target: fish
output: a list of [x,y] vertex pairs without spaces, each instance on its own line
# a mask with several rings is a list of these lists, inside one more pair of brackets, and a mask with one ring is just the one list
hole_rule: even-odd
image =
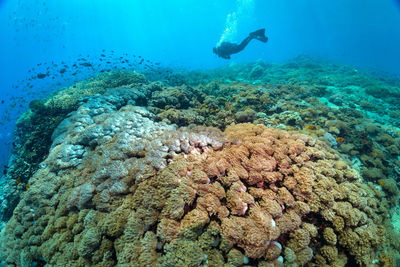
[[82,66],[89,67],[93,67],[91,63],[85,62],[83,63],[78,63]]
[[48,76],[48,74],[42,73],[38,73],[37,76],[37,78],[42,79]]
[[345,142],[345,138],[341,137],[337,137],[336,139],[337,143],[344,143]]

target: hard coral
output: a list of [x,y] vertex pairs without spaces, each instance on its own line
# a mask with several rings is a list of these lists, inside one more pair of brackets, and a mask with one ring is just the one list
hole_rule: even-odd
[[[0,235],[1,242],[0,259],[9,265],[22,266],[44,260],[48,264],[75,265],[79,266],[112,265],[141,266],[149,265],[172,266],[199,266],[204,264],[240,266],[246,264],[265,266],[281,266],[284,259],[292,266],[302,266],[309,263],[329,266],[343,266],[346,261],[369,267],[379,257],[378,253],[388,244],[382,224],[386,214],[373,203],[380,201],[382,206],[388,204],[369,187],[362,185],[351,170],[331,148],[307,135],[271,129],[261,125],[243,124],[228,127],[223,134],[212,128],[183,128],[178,130],[164,124],[151,121],[152,114],[129,105],[118,110],[104,110],[98,113],[88,110],[71,115],[71,125],[59,133],[45,167],[34,176],[30,193],[25,193],[13,216]],[[57,163],[62,150],[78,143],[84,151],[75,163],[66,167]],[[54,194],[44,194],[49,183],[54,185]],[[97,128],[97,136],[88,136],[86,129]]]

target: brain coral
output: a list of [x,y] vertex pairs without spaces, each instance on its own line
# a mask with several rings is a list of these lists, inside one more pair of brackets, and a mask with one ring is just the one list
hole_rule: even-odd
[[28,266],[32,264],[44,264],[64,266],[235,266],[247,265],[258,266],[302,266],[313,263],[319,266],[340,266],[355,263],[361,266],[372,266],[387,243],[383,223],[387,203],[368,186],[360,183],[358,174],[348,166],[327,146],[306,135],[267,128],[261,125],[243,124],[228,127],[224,133],[212,128],[178,128],[151,121],[152,115],[144,109],[128,105],[121,107],[110,106],[103,96],[95,96],[82,105],[79,109],[60,125],[54,136],[54,141],[49,157],[43,162],[42,167],[32,178],[30,190],[24,193],[20,202],[0,236],[0,261],[11,266]]

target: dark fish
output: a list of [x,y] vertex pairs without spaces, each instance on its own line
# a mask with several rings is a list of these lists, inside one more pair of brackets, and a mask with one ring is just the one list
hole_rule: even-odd
[[62,74],[66,72],[66,69],[64,68],[62,69],[61,69],[58,71]]
[[80,65],[87,67],[93,67],[91,63],[85,62],[84,63],[80,63]]
[[140,59],[142,60],[138,63],[141,64],[144,62],[144,59]]
[[6,102],[3,100],[1,100],[1,104],[4,104]]
[[46,77],[48,75],[43,73],[38,73],[37,76],[37,78],[42,79]]
[[101,54],[101,57],[107,57],[103,54]]

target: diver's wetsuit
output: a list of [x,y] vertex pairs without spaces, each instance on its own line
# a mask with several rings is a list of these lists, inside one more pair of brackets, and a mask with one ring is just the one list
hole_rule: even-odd
[[216,54],[220,57],[226,59],[230,59],[230,55],[237,53],[243,50],[252,39],[256,39],[265,43],[269,40],[268,39],[265,35],[265,29],[261,29],[256,31],[249,34],[249,36],[244,39],[240,44],[236,44],[228,42],[222,42],[220,46],[213,48],[213,52]]

